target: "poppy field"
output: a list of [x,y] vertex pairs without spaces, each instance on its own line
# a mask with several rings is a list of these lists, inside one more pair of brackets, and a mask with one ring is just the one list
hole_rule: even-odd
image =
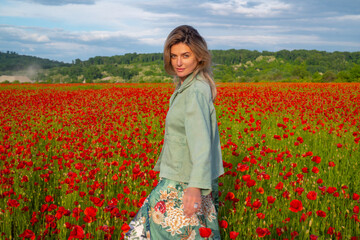
[[[128,224],[158,181],[158,172],[152,171],[162,147],[165,122],[169,99],[174,89],[172,84],[44,84],[40,85],[22,84],[2,84],[0,88],[0,239],[121,239],[129,229]],[[360,133],[360,84],[262,83],[218,84],[218,96],[215,101],[225,172],[219,179],[219,223],[223,239],[343,239],[360,240],[360,221],[359,217],[360,197],[360,153],[359,149]],[[201,235],[206,239],[212,229],[202,229]]]

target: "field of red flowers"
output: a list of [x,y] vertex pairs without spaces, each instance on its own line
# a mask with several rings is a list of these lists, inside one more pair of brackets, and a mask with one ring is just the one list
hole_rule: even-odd
[[[10,85],[0,85],[0,239],[121,239],[128,228],[128,224],[158,181],[158,173],[151,170],[162,148],[165,120],[169,98],[173,90],[172,85],[157,84],[29,85]],[[219,84],[219,95],[215,102],[222,145],[225,173],[220,179],[220,199],[219,222],[223,239],[360,239],[359,213],[360,201],[359,147],[360,135],[360,84],[320,84],[260,83],[256,84]]]

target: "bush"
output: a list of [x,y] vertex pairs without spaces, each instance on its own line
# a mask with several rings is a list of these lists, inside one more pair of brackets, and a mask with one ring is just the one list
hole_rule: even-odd
[[322,77],[322,81],[325,82],[332,82],[336,80],[336,75],[333,71],[329,70],[327,71],[326,71]]

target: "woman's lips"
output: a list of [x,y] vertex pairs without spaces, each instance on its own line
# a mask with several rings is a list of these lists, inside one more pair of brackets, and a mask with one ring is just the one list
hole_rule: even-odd
[[184,71],[186,69],[184,68],[176,68],[177,71],[180,72]]

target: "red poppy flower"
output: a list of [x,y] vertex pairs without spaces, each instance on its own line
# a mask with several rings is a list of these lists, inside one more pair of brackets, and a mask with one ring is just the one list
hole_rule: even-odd
[[297,187],[295,190],[295,191],[299,196],[303,193],[304,189],[305,188]]
[[56,217],[55,219],[55,216],[51,215],[46,215],[45,218],[46,223],[50,223],[55,221]]
[[357,214],[359,213],[359,206],[355,205],[357,206],[354,206],[353,211],[356,215]]
[[319,156],[316,156],[312,157],[311,161],[312,161],[318,164],[321,162],[321,158]]
[[247,175],[243,175],[242,177],[243,181],[247,182],[248,181],[251,179],[251,176],[246,174]]
[[26,182],[30,181],[29,180],[27,176],[25,174],[22,178],[21,183]]
[[89,223],[94,222],[96,220],[96,216],[98,209],[95,208],[91,206],[89,207],[87,207],[84,211],[85,216],[86,214],[86,218],[84,218],[84,222],[85,221]]
[[282,182],[280,182],[276,185],[275,189],[280,190],[282,190],[284,185]]
[[126,186],[123,188],[124,193],[129,194],[130,192],[129,188]]
[[85,236],[84,231],[82,227],[77,225],[75,225],[74,224],[73,229],[70,233],[70,235],[68,239],[69,240],[73,239],[74,238],[79,239],[83,239]]
[[309,191],[308,195],[307,193],[307,198],[310,200],[316,200],[317,196],[317,193],[314,191]]
[[360,195],[356,193],[353,193],[353,200],[359,200],[360,199]]
[[332,194],[338,189],[335,187],[328,187],[327,192],[327,193]]
[[304,222],[308,217],[306,214],[302,213],[302,216],[301,216],[299,221],[302,222]]
[[[283,192],[282,195],[284,198],[289,199],[290,199],[290,192],[288,192],[287,190]],[[300,192],[300,194],[301,194],[301,193]]]
[[299,200],[295,199],[291,201],[290,204],[290,211],[295,212],[297,212],[302,211],[303,207],[302,202]]
[[103,199],[102,201],[100,198],[94,197],[91,196],[90,199],[97,207],[102,207],[105,200]]
[[228,222],[226,220],[222,220],[219,222],[219,226],[222,228],[226,229],[228,226]]
[[23,233],[18,236],[23,238],[23,240],[25,239],[29,239],[34,240],[36,237],[34,233],[35,232],[30,231],[32,230],[26,229]]
[[239,234],[238,232],[232,231],[230,233],[230,239],[236,239]]
[[260,201],[258,199],[255,201],[254,202],[252,205],[252,208],[255,210],[259,209],[261,206],[262,205]]
[[117,181],[118,179],[118,175],[116,174],[115,173],[112,177],[113,182],[114,181]]
[[299,236],[299,233],[296,231],[295,231],[291,232],[292,239],[291,237],[292,240],[297,236]]
[[281,136],[275,134],[274,137],[274,139],[281,140]]
[[267,200],[269,204],[273,204],[275,201],[277,199],[272,196],[268,196],[267,199]]
[[201,227],[200,229],[199,227],[199,232],[201,237],[205,238],[209,238],[211,236],[212,232],[213,231],[209,228]]
[[17,208],[20,204],[17,200],[13,199],[9,199],[7,203],[7,204],[9,207],[13,207]]
[[73,209],[72,212],[72,217],[73,217],[78,221],[80,217],[80,214],[83,210],[80,208],[77,207]]
[[256,185],[256,181],[251,179],[249,180],[248,180],[246,184],[248,188],[252,187],[252,186]]
[[264,194],[264,189],[261,187],[259,187],[256,191],[260,193],[260,194]]
[[225,198],[225,200],[233,200],[235,197],[234,193],[230,192],[228,192]]
[[335,233],[335,229],[333,227],[329,227],[328,232],[327,230],[327,234],[332,235]]
[[47,195],[45,198],[45,202],[51,202],[55,199],[50,195]]
[[130,226],[126,223],[125,223],[121,226],[121,230],[125,233],[129,231],[130,230]]
[[315,166],[312,168],[312,172],[316,174],[319,173],[319,169]]
[[326,217],[326,213],[324,211],[320,210],[319,210],[315,213],[320,217]]
[[288,223],[290,220],[289,216],[287,219],[286,217],[284,221],[281,222],[285,223]]
[[242,172],[249,170],[249,166],[248,165],[239,163],[236,170]]
[[310,240],[317,240],[318,238],[318,236],[314,235],[310,235]]
[[256,232],[260,238],[267,236],[265,235],[270,235],[270,231],[266,228],[264,228],[258,227],[256,230]]

